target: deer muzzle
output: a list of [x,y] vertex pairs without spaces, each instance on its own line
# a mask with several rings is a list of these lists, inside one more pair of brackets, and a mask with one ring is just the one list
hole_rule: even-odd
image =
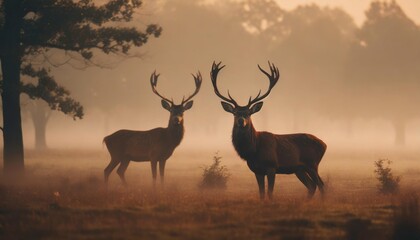
[[177,116],[173,117],[173,122],[176,124],[181,124],[183,120],[183,117],[181,116]]
[[238,127],[246,127],[247,123],[247,120],[245,118],[241,117],[239,117],[236,122]]

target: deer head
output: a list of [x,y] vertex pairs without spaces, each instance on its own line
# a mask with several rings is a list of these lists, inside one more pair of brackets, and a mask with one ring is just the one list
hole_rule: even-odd
[[162,99],[161,101],[162,107],[170,112],[170,118],[169,125],[181,125],[183,122],[183,115],[184,111],[188,110],[193,106],[193,102],[191,99],[199,92],[201,85],[202,81],[202,77],[200,71],[196,75],[192,74],[194,79],[196,88],[194,92],[190,96],[185,99],[185,95],[183,98],[181,104],[176,104],[171,100],[161,95],[156,89],[158,78],[160,74],[156,74],[156,71],[151,74],[150,80],[152,91]]
[[217,64],[213,61],[212,69],[210,75],[214,90],[216,95],[223,100],[221,103],[224,110],[233,114],[235,118],[235,125],[240,128],[244,128],[248,126],[250,122],[251,115],[261,110],[263,104],[262,100],[267,97],[277,82],[280,76],[278,68],[275,65],[268,62],[270,69],[271,73],[269,74],[258,65],[259,70],[267,76],[270,82],[269,87],[266,93],[261,96],[261,89],[258,94],[255,98],[250,97],[247,105],[243,106],[239,106],[235,100],[233,99],[228,90],[228,97],[223,96],[219,91],[217,87],[217,76],[220,70],[224,68],[226,65],[221,66],[221,61]]

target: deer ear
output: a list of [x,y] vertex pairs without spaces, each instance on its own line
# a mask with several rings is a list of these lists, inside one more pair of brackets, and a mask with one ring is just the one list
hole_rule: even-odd
[[188,102],[184,105],[183,109],[184,107],[184,111],[185,111],[189,109],[193,106],[193,101],[192,100]]
[[162,99],[161,102],[163,108],[169,111],[171,110],[171,108],[170,104],[166,101]]
[[263,106],[263,102],[259,102],[255,104],[250,108],[250,113],[251,115],[261,110],[262,106]]
[[232,105],[228,103],[224,102],[221,102],[223,109],[228,112],[233,113],[234,109]]

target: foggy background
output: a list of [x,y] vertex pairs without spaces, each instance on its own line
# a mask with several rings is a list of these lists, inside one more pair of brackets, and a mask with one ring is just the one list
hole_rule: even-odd
[[[312,133],[325,141],[331,151],[342,149],[417,149],[420,141],[420,42],[420,1],[388,1],[386,6],[368,1],[270,1],[249,0],[239,1],[211,1],[173,0],[168,1],[145,1],[144,6],[132,24],[141,28],[148,23],[157,23],[163,27],[162,35],[132,53],[141,56],[125,59],[120,56],[99,56],[94,60],[104,68],[92,67],[78,71],[78,66],[65,65],[51,70],[57,81],[71,91],[72,96],[84,105],[85,113],[83,120],[75,120],[58,112],[50,112],[46,132],[47,145],[51,148],[105,148],[102,144],[103,137],[120,129],[145,130],[157,127],[166,127],[170,114],[161,107],[160,98],[152,93],[149,80],[151,73],[155,70],[161,74],[157,88],[161,94],[179,103],[184,95],[192,93],[195,87],[191,73],[202,72],[203,84],[200,92],[194,99],[194,106],[184,114],[185,135],[180,149],[233,149],[230,142],[233,116],[222,109],[219,98],[214,94],[209,75],[212,61],[220,61],[227,66],[219,73],[218,84],[221,93],[226,94],[228,90],[241,106],[247,103],[249,96],[255,97],[261,88],[263,93],[268,87],[268,79],[257,69],[257,64],[268,70],[268,59],[280,69],[280,80],[265,100],[262,110],[252,117],[256,130],[282,134],[300,132]],[[35,142],[33,116],[29,111],[35,107],[45,114],[42,101],[34,103],[22,96],[23,127],[25,148],[34,148]],[[60,62],[60,54],[52,52],[56,59]]]

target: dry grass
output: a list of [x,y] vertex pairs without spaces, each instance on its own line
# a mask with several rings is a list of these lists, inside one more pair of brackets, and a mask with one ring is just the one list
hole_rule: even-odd
[[320,166],[321,174],[328,184],[328,194],[323,201],[318,194],[310,202],[306,198],[306,191],[302,184],[293,176],[277,175],[274,201],[259,201],[257,193],[257,186],[254,177],[247,168],[246,164],[230,153],[221,153],[230,172],[231,176],[227,190],[222,192],[201,192],[196,188],[201,178],[202,166],[210,163],[212,153],[179,151],[167,162],[166,183],[165,188],[152,189],[150,165],[146,163],[131,163],[127,172],[128,188],[123,188],[114,171],[110,178],[111,184],[107,191],[103,185],[102,172],[109,159],[105,152],[84,152],[56,151],[45,154],[28,152],[27,157],[27,179],[21,183],[10,184],[2,177],[0,185],[0,239],[390,239],[395,235],[393,230],[402,227],[398,224],[404,221],[404,205],[399,207],[403,194],[410,191],[412,196],[419,196],[420,164],[413,161],[394,162],[397,173],[404,173],[401,183],[401,195],[393,196],[385,196],[377,193],[375,177],[373,171],[372,160],[355,159],[350,166],[345,159],[328,156]]

